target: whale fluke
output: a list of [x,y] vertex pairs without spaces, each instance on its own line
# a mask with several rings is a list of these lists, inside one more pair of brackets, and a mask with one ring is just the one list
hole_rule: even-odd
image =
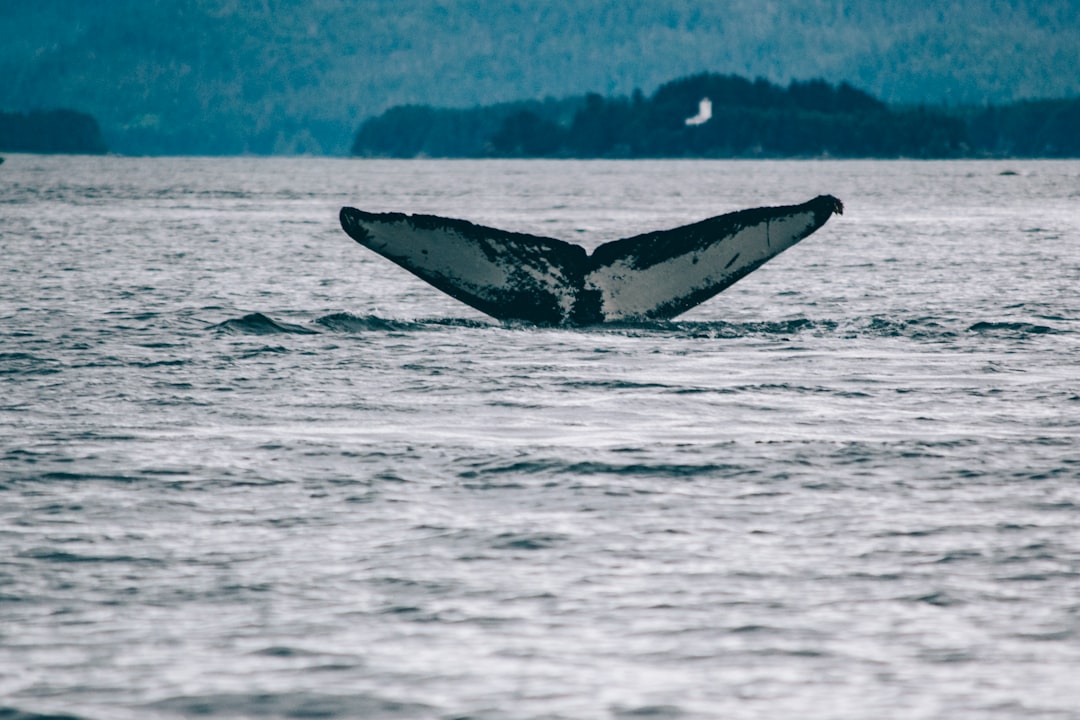
[[598,246],[590,256],[581,246],[555,239],[505,231],[451,218],[397,213],[371,213],[344,206],[340,213],[342,228],[356,241],[399,265],[458,300],[500,320],[518,320],[545,325],[579,325],[618,321],[670,319],[705,301],[820,228],[835,213],[843,213],[841,200],[824,194],[800,205],[746,209],[681,227],[624,238]]

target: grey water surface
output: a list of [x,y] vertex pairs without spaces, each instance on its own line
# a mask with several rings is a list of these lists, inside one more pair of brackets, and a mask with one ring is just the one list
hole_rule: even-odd
[[[10,155],[0,171],[0,719],[181,718],[1080,718],[1080,162],[748,161],[370,161],[329,159],[53,157]],[[593,245],[746,207],[798,203],[823,192],[843,198],[847,213],[716,298],[672,322],[565,329],[496,323],[353,243],[337,226],[338,207],[431,213]]]

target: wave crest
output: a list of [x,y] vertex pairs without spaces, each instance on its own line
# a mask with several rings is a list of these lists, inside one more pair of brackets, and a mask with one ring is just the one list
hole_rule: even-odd
[[236,319],[230,319],[212,326],[210,328],[222,333],[260,335],[289,334],[299,334],[304,335],[317,334],[318,330],[296,324],[275,320],[261,313],[255,312]]

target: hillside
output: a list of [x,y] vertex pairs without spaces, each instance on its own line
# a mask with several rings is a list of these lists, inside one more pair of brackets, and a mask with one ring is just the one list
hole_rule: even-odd
[[1080,46],[1080,4],[1075,0],[973,0],[944,9],[894,0],[852,0],[841,8],[824,0],[739,0],[707,5],[695,0],[628,0],[602,7],[591,0],[532,2],[522,0],[194,0],[6,0],[0,12],[0,111],[17,112],[68,106],[97,117],[110,148],[121,153],[347,153],[359,124],[397,105],[424,105],[462,108],[550,97],[630,96],[636,88],[649,95],[670,79],[707,71],[763,79],[782,85],[815,77],[860,88],[887,103],[975,105],[1080,94],[1076,49]]

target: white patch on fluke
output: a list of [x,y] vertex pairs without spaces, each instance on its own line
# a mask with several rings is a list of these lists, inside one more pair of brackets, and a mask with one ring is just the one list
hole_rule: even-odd
[[369,248],[391,259],[404,263],[475,291],[481,291],[488,288],[505,286],[510,280],[509,274],[502,264],[490,262],[478,244],[449,229],[430,230],[415,228],[404,220],[381,226],[378,231],[373,233]]
[[631,257],[597,269],[585,276],[585,288],[601,292],[601,310],[606,320],[626,320],[646,317],[659,306],[676,298],[690,296],[696,291],[729,284],[729,279],[740,277],[750,268],[760,264],[798,242],[814,222],[814,212],[806,211],[745,227],[721,243],[709,245],[696,252],[675,256],[646,268],[634,270]]

